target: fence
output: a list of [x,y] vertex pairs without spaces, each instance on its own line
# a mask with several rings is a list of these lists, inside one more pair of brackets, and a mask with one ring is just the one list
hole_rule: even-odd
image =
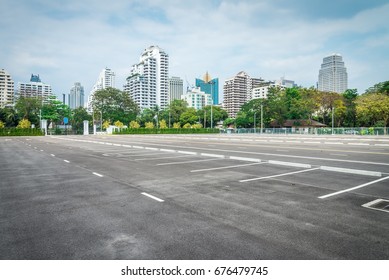
[[[262,134],[299,134],[306,135],[304,134],[321,135],[389,135],[389,127],[371,127],[367,128],[363,127],[357,127],[355,128],[301,128],[263,128]],[[221,129],[219,133],[226,134],[244,134],[249,133],[254,134],[261,134],[261,128],[241,128],[233,129],[227,128],[229,129]]]

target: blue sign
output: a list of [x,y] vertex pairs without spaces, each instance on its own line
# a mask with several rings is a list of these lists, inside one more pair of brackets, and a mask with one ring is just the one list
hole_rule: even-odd
[[66,117],[64,117],[63,122],[65,125],[68,124],[68,118]]

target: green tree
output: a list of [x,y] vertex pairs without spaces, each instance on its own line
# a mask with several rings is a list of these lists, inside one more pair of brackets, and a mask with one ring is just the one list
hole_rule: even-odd
[[78,134],[83,132],[83,121],[85,120],[92,121],[92,117],[87,111],[84,107],[79,107],[71,111],[71,115],[70,124],[72,125],[72,129]]
[[384,126],[388,126],[389,116],[389,96],[383,93],[371,93],[369,94],[364,94],[358,97],[356,101],[356,110],[357,118],[359,125],[364,126],[373,126],[377,124],[377,123],[384,124]]
[[182,100],[174,100],[169,104],[168,108],[168,112],[170,112],[170,118],[172,123],[180,121],[180,118],[183,113],[188,110],[188,105],[186,101]]
[[49,96],[44,102],[42,109],[42,119],[47,119],[48,121],[48,125],[50,125],[51,124],[49,123],[58,124],[62,123],[64,117],[71,117],[71,111],[69,107],[58,100],[56,96]]
[[15,105],[15,109],[20,119],[27,119],[31,120],[32,124],[39,125],[39,120],[40,110],[42,107],[42,99],[35,97],[25,97],[21,96],[17,101]]
[[186,129],[190,129],[191,128],[191,124],[189,123],[187,123],[183,125],[183,128]]
[[94,93],[94,97],[92,103],[93,110],[102,114],[103,120],[111,120],[109,121],[118,120],[124,123],[128,123],[132,120],[135,120],[139,112],[139,109],[137,105],[127,93],[114,88],[107,88],[105,89],[99,90]]
[[14,108],[10,107],[6,107],[4,108],[0,108],[0,120],[2,120],[6,128],[7,127],[16,127],[19,121],[19,118]]
[[346,109],[344,119],[342,125],[348,127],[355,127],[357,122],[356,115],[356,103],[355,103],[358,96],[357,89],[347,89],[344,94],[343,92],[344,105]]
[[148,122],[152,122],[154,121],[155,113],[152,109],[147,108],[143,110],[139,116],[138,120],[139,120],[140,123],[144,125]]
[[212,107],[213,125],[215,127],[217,123],[223,121],[227,119],[228,115],[227,111],[218,106],[213,106],[209,105],[204,107],[200,110],[198,110],[197,114],[201,124],[204,124],[204,117],[206,121],[205,126],[206,127],[210,127],[211,125],[211,109]]
[[180,116],[180,120],[181,124],[187,124],[185,123],[194,124],[197,120],[198,122],[198,117],[194,108],[188,108],[187,110],[183,112]]
[[388,95],[389,95],[389,81],[384,81],[386,82],[381,82],[366,90],[366,93],[382,93]]

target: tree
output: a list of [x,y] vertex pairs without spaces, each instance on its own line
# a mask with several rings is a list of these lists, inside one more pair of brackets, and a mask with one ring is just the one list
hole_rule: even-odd
[[166,129],[167,127],[166,121],[165,120],[161,120],[160,122],[159,120],[159,128],[162,129]]
[[389,81],[384,81],[386,82],[383,82],[376,84],[372,87],[366,90],[366,93],[382,93],[388,95],[389,95]]
[[83,129],[83,121],[85,120],[92,121],[92,117],[87,111],[84,107],[79,107],[71,111],[71,117],[70,124],[72,125],[72,129],[78,133],[82,133]]
[[7,127],[16,127],[19,121],[19,118],[14,108],[6,107],[4,108],[0,108],[0,120],[2,120],[6,128]]
[[20,119],[27,119],[32,120],[30,121],[36,125],[40,124],[39,123],[39,118],[40,110],[42,107],[42,100],[41,98],[33,97],[27,97],[21,96],[17,101],[15,105],[15,109]]
[[346,109],[345,112],[344,120],[343,121],[343,125],[347,127],[355,127],[357,122],[356,115],[356,103],[355,103],[358,96],[357,89],[347,89],[344,94],[343,92],[344,105]]
[[136,121],[131,121],[129,125],[130,128],[132,129],[136,129],[140,128],[140,124]]
[[68,117],[68,119],[71,115],[71,111],[69,107],[58,100],[56,96],[49,96],[44,102],[42,109],[42,119],[47,119],[48,121],[48,126],[50,123],[57,124],[62,122],[64,117]]
[[4,125],[3,121],[0,120],[0,129],[4,128],[5,127],[5,123]]
[[109,121],[118,120],[124,123],[128,123],[132,120],[135,120],[139,112],[139,109],[137,105],[127,93],[114,88],[108,88],[99,90],[94,93],[94,97],[92,102],[93,112],[101,112],[103,120],[111,120]]
[[107,129],[110,125],[110,123],[107,119],[105,122],[104,120],[102,127],[103,125],[103,129]]
[[146,122],[145,124],[145,128],[148,129],[153,129],[154,127],[154,123],[152,122]]
[[170,114],[171,122],[176,122],[180,121],[180,116],[188,109],[188,105],[186,101],[182,100],[174,100],[169,104],[168,109],[168,113],[170,110]]
[[356,112],[359,125],[364,126],[373,126],[379,123],[385,125],[383,126],[388,126],[389,116],[389,96],[383,93],[370,93],[368,94],[364,94],[358,97],[356,101]]
[[218,106],[213,106],[209,105],[204,107],[200,110],[198,110],[197,115],[200,120],[200,124],[204,124],[204,117],[206,121],[205,126],[206,127],[210,127],[211,125],[211,109],[212,107],[213,125],[214,127],[218,122],[223,121],[228,118],[228,114],[227,111]]
[[193,108],[189,108],[181,114],[180,119],[181,124],[187,124],[185,123],[194,124],[197,120],[198,122],[198,116],[197,118],[196,110]]
[[187,123],[183,125],[183,128],[186,129],[190,129],[191,128],[191,124],[189,123]]
[[25,129],[26,128],[30,128],[31,126],[31,122],[27,119],[21,119],[23,120],[19,121],[19,123],[17,127],[17,128],[21,128]]
[[146,108],[141,113],[139,118],[139,122],[144,125],[148,122],[153,122],[155,115],[154,111],[150,109]]
[[179,122],[175,122],[173,125],[173,128],[176,129],[180,129],[181,127],[180,123]]
[[114,125],[120,129],[124,127],[124,125],[121,121],[117,121],[113,123],[115,124]]

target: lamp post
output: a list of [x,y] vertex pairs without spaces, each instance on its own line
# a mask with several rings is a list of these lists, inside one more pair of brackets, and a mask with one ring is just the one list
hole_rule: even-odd
[[334,135],[334,111],[335,107],[333,105],[332,110],[332,135]]
[[254,134],[256,134],[256,111],[254,111]]
[[261,135],[263,131],[263,104],[261,104],[261,133],[260,131]]

